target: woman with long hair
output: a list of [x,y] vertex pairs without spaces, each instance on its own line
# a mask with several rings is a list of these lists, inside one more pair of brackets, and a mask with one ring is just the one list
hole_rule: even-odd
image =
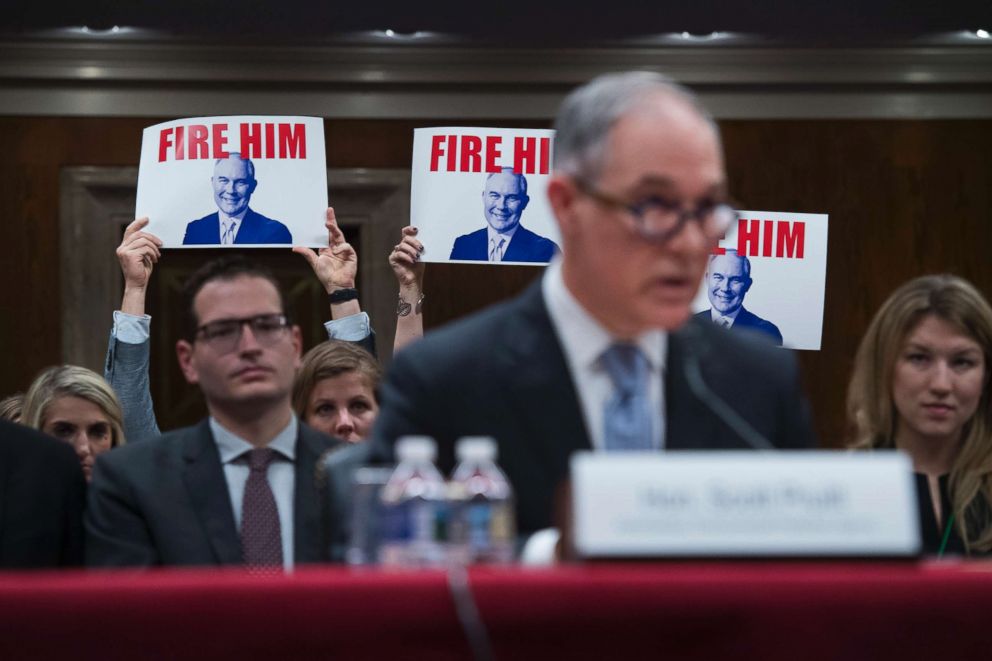
[[880,307],[860,344],[848,393],[848,417],[854,432],[848,445],[855,448],[900,448],[910,455],[917,475],[925,553],[987,554],[992,550],[992,412],[989,399],[990,359],[992,355],[992,307],[968,281],[947,274],[915,278],[898,288]]

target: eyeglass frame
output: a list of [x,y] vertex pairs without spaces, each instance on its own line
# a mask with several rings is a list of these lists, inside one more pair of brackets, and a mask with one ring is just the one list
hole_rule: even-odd
[[220,319],[198,326],[195,330],[192,340],[194,342],[201,338],[210,346],[215,346],[216,337],[212,338],[206,333],[210,327],[219,324],[237,323],[237,333],[231,347],[220,353],[228,353],[235,350],[242,339],[245,325],[251,326],[253,335],[260,344],[267,346],[274,344],[276,335],[272,335],[274,341],[270,342],[261,340],[254,325],[264,319],[278,319],[280,326],[272,332],[288,330],[291,326],[290,318],[284,313],[267,313],[249,317]]
[[[702,213],[707,209],[703,204],[693,209],[682,209],[680,205],[673,205],[658,196],[649,196],[639,203],[632,204],[599,189],[585,178],[573,174],[572,178],[578,190],[601,204],[628,212],[634,218],[634,226],[638,234],[646,240],[658,243],[665,243],[681,231],[689,219],[695,220],[703,230]],[[671,228],[662,232],[650,232],[644,226],[644,216],[645,208],[652,205],[667,211],[678,212],[677,220]],[[735,209],[730,199],[712,205],[711,212],[715,214],[722,210],[730,213],[729,218],[723,230],[724,234],[740,216]],[[720,237],[714,236],[714,240]]]

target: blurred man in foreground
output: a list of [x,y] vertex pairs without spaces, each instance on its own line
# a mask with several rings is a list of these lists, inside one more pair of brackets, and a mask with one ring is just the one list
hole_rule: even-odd
[[[518,525],[523,534],[552,526],[555,490],[567,476],[569,455],[576,450],[740,449],[754,442],[713,414],[706,400],[717,397],[733,403],[733,408],[766,442],[781,448],[808,447],[814,442],[793,356],[751,338],[734,336],[708,323],[691,320],[691,305],[713,248],[737,216],[727,203],[727,185],[718,127],[688,91],[651,72],[603,76],[571,93],[556,118],[555,164],[547,192],[562,235],[562,257],[550,263],[541,280],[518,297],[432,333],[397,357],[384,385],[381,413],[373,433],[381,456],[389,457],[394,439],[405,434],[429,434],[439,441],[441,470],[452,468],[454,440],[469,433],[494,436],[499,442],[499,460],[516,490]],[[689,367],[697,368],[708,388],[694,393],[687,378]]]

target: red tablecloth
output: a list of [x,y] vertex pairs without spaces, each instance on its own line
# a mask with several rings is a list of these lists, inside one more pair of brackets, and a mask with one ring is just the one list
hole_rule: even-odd
[[[992,564],[930,565],[841,564],[693,564],[575,566],[548,570],[478,568],[468,571],[468,583],[496,659],[652,658],[873,659],[992,659]],[[459,619],[447,576],[442,572],[398,573],[325,568],[301,570],[289,577],[252,577],[238,570],[0,574],[0,659],[232,658],[453,659],[471,658],[470,646]]]

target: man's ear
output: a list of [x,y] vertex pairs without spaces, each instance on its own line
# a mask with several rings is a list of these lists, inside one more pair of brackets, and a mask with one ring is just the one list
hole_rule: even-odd
[[176,349],[177,359],[181,370],[188,383],[193,384],[198,384],[198,372],[193,354],[193,347],[191,343],[185,340],[179,340],[176,344]]
[[547,196],[553,212],[558,221],[559,227],[562,235],[567,236],[574,230],[576,221],[575,207],[579,200],[577,189],[570,178],[556,173],[549,180],[547,190]]
[[529,196],[525,195],[520,199],[522,200],[520,206],[518,210],[518,215],[522,213],[526,208],[530,200]]
[[256,188],[258,183],[257,180],[253,179],[249,189],[248,194],[249,195],[253,194]]
[[746,294],[749,290],[754,280],[749,277],[748,277],[745,282],[745,283],[744,287],[742,291],[742,295]]

